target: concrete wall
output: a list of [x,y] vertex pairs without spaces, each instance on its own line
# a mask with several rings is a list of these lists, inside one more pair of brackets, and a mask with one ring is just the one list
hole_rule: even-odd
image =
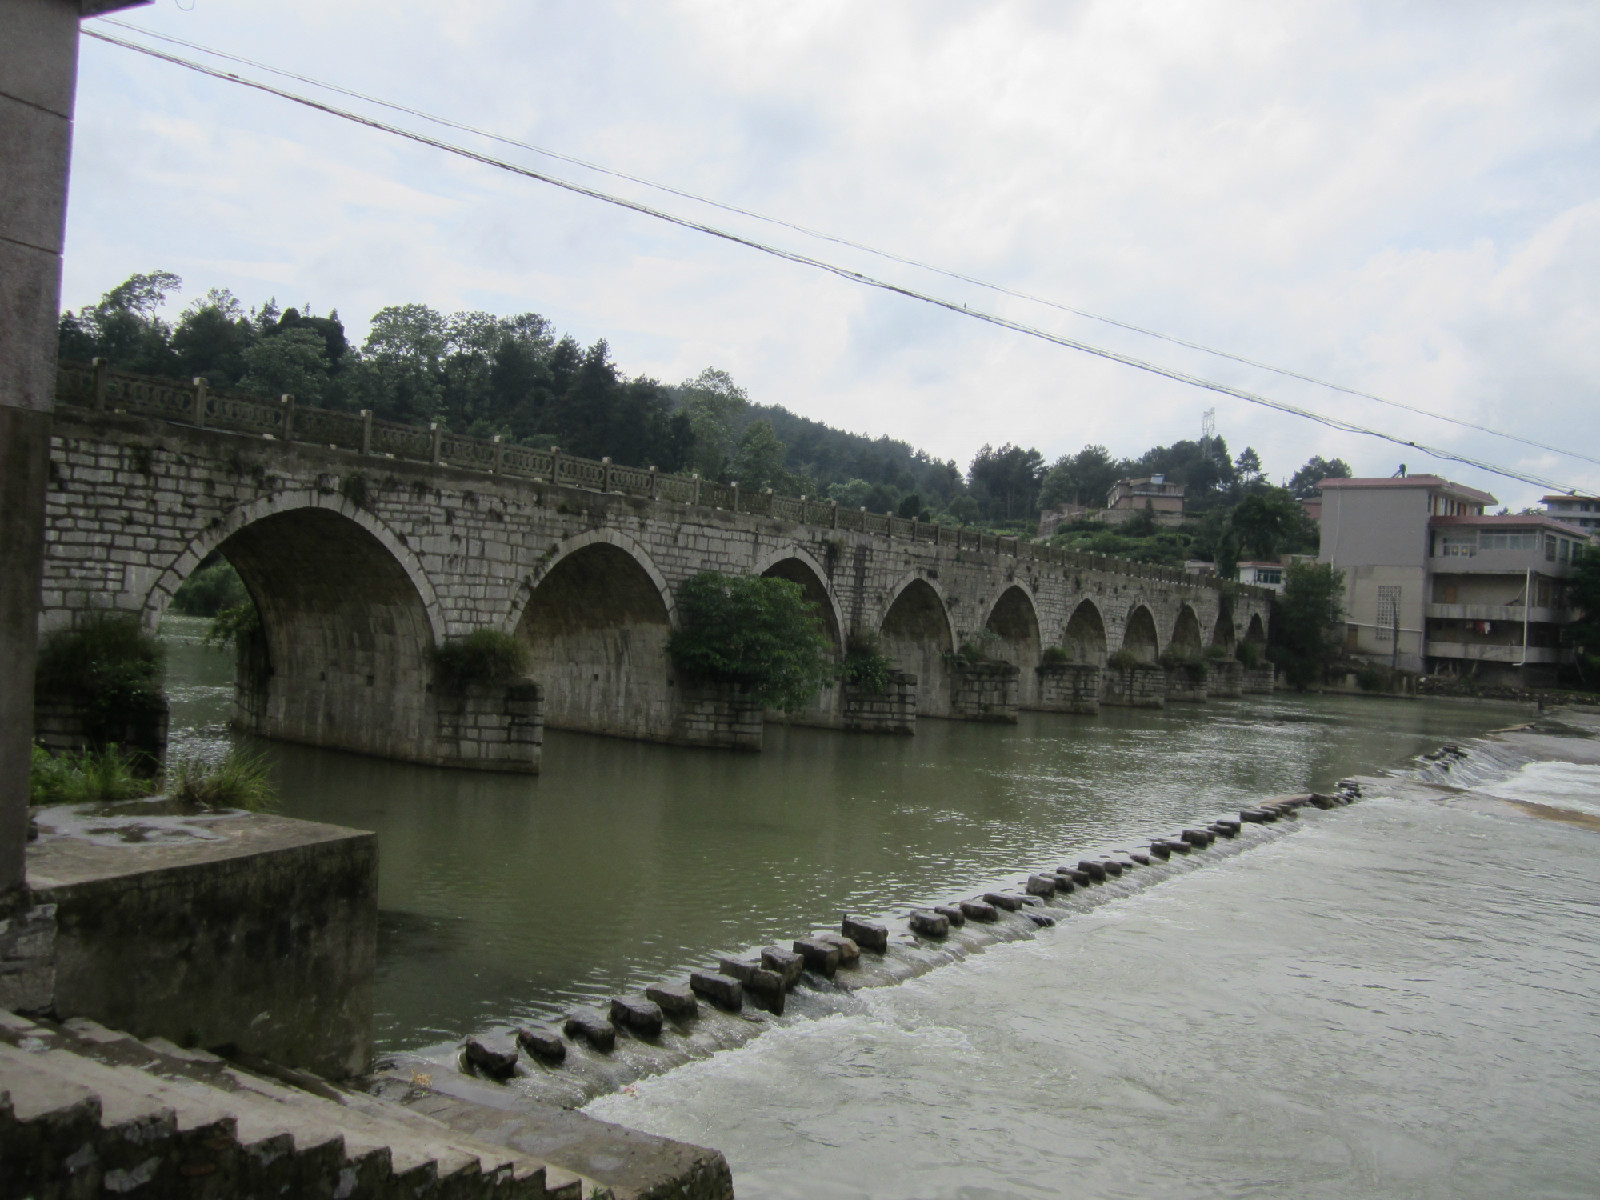
[[[1092,556],[1051,557],[1023,543],[1015,554],[957,544],[950,530],[929,541],[832,528],[640,496],[604,493],[129,416],[63,407],[52,438],[43,629],[65,626],[91,605],[136,612],[153,627],[184,579],[215,549],[234,560],[264,615],[266,639],[253,727],[264,733],[403,758],[444,761],[430,651],[443,639],[486,628],[514,633],[530,645],[548,724],[626,736],[679,740],[686,700],[664,652],[680,584],[700,571],[776,574],[800,582],[832,635],[875,634],[898,668],[916,677],[918,715],[953,716],[949,653],[986,628],[1035,688],[1040,648],[1072,642],[1074,653],[1093,660],[1129,639],[1152,661],[1171,640],[1186,605],[1202,629],[1216,625],[1221,593],[1202,581]],[[1268,600],[1248,590],[1234,602],[1234,621],[1264,621]],[[819,723],[843,723],[837,688],[809,715]]]

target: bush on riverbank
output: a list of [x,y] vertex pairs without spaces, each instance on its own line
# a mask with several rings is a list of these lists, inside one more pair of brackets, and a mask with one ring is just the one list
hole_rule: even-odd
[[235,746],[220,763],[207,763],[194,758],[180,760],[167,771],[166,792],[173,799],[207,810],[240,809],[255,812],[268,812],[276,810],[278,800],[264,755]]
[[830,642],[818,617],[799,584],[783,579],[704,572],[683,583],[677,598],[680,626],[669,639],[668,652],[675,667],[693,682],[738,685],[767,707],[795,713],[803,708],[834,675]]
[[507,683],[521,676],[526,671],[528,650],[515,636],[491,629],[479,629],[463,637],[447,639],[433,652],[441,686],[447,691],[458,692],[470,686]]
[[81,712],[85,737],[93,748],[107,748],[114,731],[164,710],[161,682],[164,651],[159,641],[142,629],[137,615],[94,611],[83,614],[76,628],[55,631],[41,645],[35,676],[36,700],[69,702]]
[[31,750],[29,785],[29,803],[33,806],[111,802],[138,798],[151,793],[150,782],[135,772],[133,757],[116,746],[54,755],[36,743]]

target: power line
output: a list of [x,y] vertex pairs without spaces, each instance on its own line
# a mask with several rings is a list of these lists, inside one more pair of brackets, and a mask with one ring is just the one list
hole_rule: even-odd
[[757,212],[544,147],[255,60],[154,31],[116,18],[103,18],[108,23],[145,36],[316,87],[449,128],[571,164],[727,212],[783,228],[814,238],[1019,299],[1303,382],[1552,453],[1600,465],[1600,458],[1389,398],[1090,311],[839,236],[792,221]]
[[817,269],[854,283],[910,298],[963,316],[1156,375],[1312,421],[1334,429],[1375,438],[1510,479],[1574,495],[1577,490],[1562,483],[1400,437],[1115,351],[1059,335],[995,314],[775,246],[494,157],[273,86],[87,28],[85,35],[221,80],[236,83],[351,122],[697,232],[703,233],[783,260]]

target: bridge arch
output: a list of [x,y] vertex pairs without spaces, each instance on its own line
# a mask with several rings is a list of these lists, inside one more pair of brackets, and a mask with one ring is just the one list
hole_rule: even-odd
[[935,583],[914,574],[900,583],[893,593],[879,629],[880,649],[899,669],[915,673],[918,677],[917,709],[918,715],[947,716],[950,712],[950,678],[948,658],[955,651],[955,634],[945,599]]
[[220,552],[236,569],[261,618],[261,635],[239,658],[235,721],[261,735],[397,758],[418,758],[434,743],[436,718],[428,692],[433,672],[432,650],[444,628],[435,591],[416,556],[377,517],[341,496],[306,491],[284,493],[234,510],[200,536],[163,572],[145,600],[141,620],[155,626],[181,582],[210,552]]
[[757,560],[753,573],[761,576],[786,579],[799,585],[807,598],[815,607],[836,653],[843,655],[845,621],[837,600],[827,582],[827,573],[811,554],[799,546],[792,545],[767,552]]
[[1106,658],[1108,642],[1105,624],[1099,609],[1091,600],[1085,599],[1076,606],[1063,631],[1062,644],[1074,663],[1103,666]]
[[1190,658],[1199,658],[1203,649],[1201,629],[1197,614],[1192,606],[1186,603],[1180,607],[1169,644],[1170,650]]
[[1034,598],[1023,585],[1014,583],[1005,587],[990,607],[984,628],[997,637],[996,656],[1019,668],[1018,703],[1026,707],[1037,703],[1038,693],[1037,669],[1042,659],[1042,641]]
[[1245,638],[1259,647],[1264,647],[1267,641],[1267,637],[1265,625],[1260,614],[1255,612],[1251,617],[1247,627]]
[[1140,603],[1130,611],[1125,620],[1121,648],[1133,654],[1140,662],[1153,663],[1159,658],[1160,649],[1157,628],[1150,609]]
[[663,738],[670,734],[675,706],[675,682],[667,656],[667,641],[676,622],[675,604],[662,574],[642,548],[625,535],[609,530],[594,530],[566,540],[530,582],[509,622],[513,631],[529,650],[529,672],[543,689],[546,726],[638,738]]

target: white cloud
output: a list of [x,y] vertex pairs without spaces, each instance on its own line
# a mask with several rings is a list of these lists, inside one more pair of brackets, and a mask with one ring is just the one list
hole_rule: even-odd
[[[779,3],[775,0],[435,5],[200,0],[191,13],[164,2],[132,20],[1047,296],[1600,456],[1596,403],[1600,201],[1600,13],[1590,5],[1159,3]],[[246,298],[335,304],[354,326],[385,302],[539,311],[584,340],[605,336],[625,369],[680,380],[710,361],[729,368],[754,396],[845,427],[899,436],[963,463],[982,442],[1020,441],[1054,454],[1097,440],[1124,454],[1195,433],[1207,406],[1235,450],[1254,443],[1272,474],[1285,475],[1312,453],[1341,453],[1363,471],[1388,473],[1406,452],[1126,370],[662,225],[94,43],[85,43],[69,231],[66,302],[82,304],[135,269],[177,268],[195,293],[220,284]],[[1468,453],[1600,488],[1600,468],[1306,387],[547,162],[533,164],[1024,320]],[[1520,506],[1540,489],[1442,466]]]

